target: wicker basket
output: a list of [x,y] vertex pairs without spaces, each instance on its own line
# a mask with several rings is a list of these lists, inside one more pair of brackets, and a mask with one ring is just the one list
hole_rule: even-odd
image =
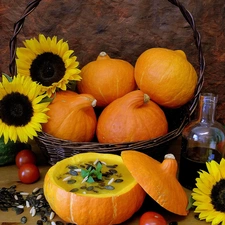
[[[166,110],[165,112],[169,122],[169,133],[161,137],[145,141],[111,144],[113,143],[101,144],[97,142],[73,142],[56,138],[48,134],[41,132],[35,140],[40,148],[48,158],[51,165],[63,159],[78,153],[86,152],[90,152],[113,153],[118,154],[122,151],[132,149],[144,152],[149,155],[158,160],[162,160],[163,156],[167,151],[168,147],[172,140],[176,139],[181,133],[186,124],[187,124],[197,105],[199,95],[202,88],[204,79],[203,75],[205,67],[205,62],[202,51],[201,44],[201,37],[199,33],[196,29],[195,22],[190,12],[177,0],[167,0],[171,3],[179,8],[182,14],[192,29],[195,43],[198,53],[199,67],[199,71],[197,87],[195,91],[195,95],[193,99],[185,105],[178,109],[174,110]],[[34,0],[28,4],[22,16],[14,25],[14,32],[10,42],[10,57],[11,61],[9,66],[10,72],[13,77],[16,73],[15,58],[17,36],[22,28],[26,17],[37,7],[41,0]]]

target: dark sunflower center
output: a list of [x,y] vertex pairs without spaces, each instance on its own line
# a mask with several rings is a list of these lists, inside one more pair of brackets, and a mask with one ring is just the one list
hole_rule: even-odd
[[211,192],[211,202],[214,207],[214,208],[216,211],[225,212],[225,179],[222,179],[214,185]]
[[14,92],[3,97],[3,98],[0,102],[0,117],[3,122],[9,126],[16,126],[16,127],[20,126],[24,126],[29,123],[33,115],[33,109],[32,105],[27,96],[24,95],[18,92]]
[[60,81],[63,77],[65,73],[66,70],[65,65],[62,59],[59,55],[54,54],[50,52],[47,52],[37,56],[33,61],[30,68],[30,72],[32,80],[38,82],[44,86],[50,86],[52,83]]

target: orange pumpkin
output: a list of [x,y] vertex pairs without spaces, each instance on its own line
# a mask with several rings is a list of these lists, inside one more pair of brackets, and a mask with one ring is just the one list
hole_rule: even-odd
[[60,91],[56,92],[56,96],[50,105],[48,106],[49,110],[47,114],[49,118],[48,122],[43,124],[42,127],[43,131],[55,137],[62,139],[74,141],[79,142],[91,141],[94,137],[97,123],[96,115],[93,107],[96,103],[96,100],[91,95],[87,94],[78,94],[74,92],[68,90],[66,91]]
[[135,65],[135,79],[138,86],[142,91],[149,95],[151,99],[160,105],[170,108],[177,108],[183,105],[193,98],[197,83],[197,75],[195,70],[193,66],[188,61],[184,52],[180,50],[173,51],[169,49],[163,48],[151,48],[142,53],[138,58]]
[[[56,213],[60,217],[65,221],[81,225],[104,225],[119,224],[130,218],[141,206],[145,198],[146,194],[139,184],[135,180],[125,166],[120,156],[112,154],[90,153],[81,153],[72,157],[62,160],[50,168],[45,177],[43,186],[46,199],[51,207]],[[91,165],[95,167],[96,160],[102,163],[102,173],[105,173],[111,169],[107,166],[114,166],[117,173],[114,173],[110,179],[104,178],[102,183],[99,182],[89,183],[81,176],[80,170],[77,175],[70,175],[70,171],[76,166],[76,168],[80,169],[80,165],[84,166]],[[106,186],[114,187],[114,189],[106,188]],[[120,182],[116,182],[116,179],[120,179]],[[113,182],[111,180],[115,178]]]
[[136,90],[127,94],[122,97],[115,100],[106,107],[102,112],[98,120],[96,132],[97,138],[100,143],[119,143],[146,140],[158,137],[163,135],[168,132],[168,123],[164,113],[160,107],[155,103],[149,99],[149,97],[140,90]]
[[163,162],[162,163],[143,153],[136,151],[129,150],[127,151],[123,151],[121,154],[123,161],[130,172],[135,179],[139,183],[149,196],[153,199],[160,205],[167,210],[173,213],[185,216],[189,213],[186,209],[188,204],[188,198],[183,188],[177,179],[177,175],[178,167],[177,162],[173,154],[167,154]]
[[86,93],[90,94],[96,98],[97,102],[97,106],[104,107],[114,100],[118,98],[135,89],[136,85],[134,77],[134,68],[131,64],[126,61],[119,59],[113,59],[108,56],[105,52],[101,52],[97,58],[97,60],[91,62],[84,66],[81,70],[81,74],[82,80],[77,83],[77,88],[79,93]]

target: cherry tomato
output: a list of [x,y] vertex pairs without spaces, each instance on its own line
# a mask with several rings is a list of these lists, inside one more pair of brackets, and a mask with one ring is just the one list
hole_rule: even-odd
[[21,182],[28,184],[36,182],[39,178],[40,177],[40,173],[38,168],[35,164],[29,163],[25,164],[24,164],[19,168],[18,173],[19,178]]
[[147,212],[145,212],[141,217],[139,221],[139,225],[167,225],[167,223],[163,216],[158,213],[151,211]]
[[23,164],[29,163],[36,164],[36,156],[34,152],[28,149],[24,149],[24,150],[19,151],[15,159],[16,165],[19,169]]

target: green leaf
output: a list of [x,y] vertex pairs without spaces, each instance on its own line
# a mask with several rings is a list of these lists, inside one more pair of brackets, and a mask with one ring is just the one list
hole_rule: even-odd
[[89,171],[82,169],[81,170],[81,174],[82,178],[86,178],[84,177],[89,176]]
[[194,201],[194,200],[190,194],[188,201],[187,210],[191,210],[190,209],[195,207],[193,205]]
[[4,73],[1,74],[6,77],[9,82],[12,82],[13,78],[10,76]]
[[102,175],[101,168],[102,170],[102,165],[99,161],[96,166],[96,168],[90,167],[87,169],[81,169],[81,174],[82,178],[88,177],[87,181],[85,182],[91,183],[95,182],[94,178],[96,177],[96,178],[101,180],[102,179]]
[[89,176],[87,180],[88,183],[94,183],[95,182],[92,176]]

